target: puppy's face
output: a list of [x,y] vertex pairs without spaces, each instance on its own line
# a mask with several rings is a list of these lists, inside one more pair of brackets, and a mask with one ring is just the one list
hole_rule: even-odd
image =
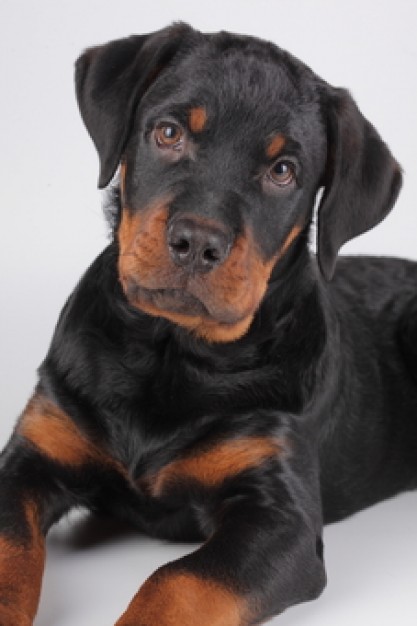
[[327,141],[312,80],[296,80],[290,64],[280,57],[273,58],[265,43],[247,51],[231,39],[226,51],[212,40],[164,71],[146,93],[137,110],[132,132],[121,165],[122,217],[118,235],[120,251],[119,272],[124,291],[132,304],[151,314],[166,317],[210,341],[228,341],[238,338],[247,331],[265,293],[272,272],[284,259],[308,225],[317,187],[325,165]]
[[234,341],[247,332],[272,279],[283,275],[294,258],[305,248],[316,192],[321,184],[325,188],[318,212],[318,262],[324,278],[331,280],[339,248],[345,242],[378,224],[392,208],[401,185],[401,170],[374,128],[361,114],[347,91],[330,87],[299,61],[275,46],[261,40],[224,33],[205,35],[181,23],[155,33],[131,37],[87,50],[77,62],[76,85],[81,113],[98,151],[101,164],[100,187],[107,185],[120,162],[122,213],[116,236],[119,250],[119,278],[126,296],[132,305],[150,314],[167,318],[208,341]]

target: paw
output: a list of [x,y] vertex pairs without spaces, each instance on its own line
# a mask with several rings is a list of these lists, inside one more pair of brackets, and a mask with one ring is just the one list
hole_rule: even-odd
[[153,574],[144,584],[132,601],[124,615],[117,621],[117,626],[242,626],[248,622],[244,619],[245,607],[244,600],[222,585],[195,575],[182,572],[172,572],[162,569]]

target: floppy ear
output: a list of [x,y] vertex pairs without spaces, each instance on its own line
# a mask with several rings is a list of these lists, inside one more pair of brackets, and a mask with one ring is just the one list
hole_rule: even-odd
[[195,30],[183,23],[178,23],[159,31],[146,35],[136,35],[86,50],[76,62],[75,80],[78,103],[83,120],[99,154],[100,164],[99,188],[105,187],[110,181],[116,170],[129,135],[135,109],[145,91],[174,56],[183,42]]
[[327,280],[332,279],[339,249],[344,243],[377,225],[386,216],[393,206],[400,190],[402,181],[401,169],[373,126],[366,120],[347,91],[340,89],[327,90],[326,109],[328,113],[328,161],[324,184],[324,194],[318,210],[318,242],[317,249],[319,265],[322,273]]

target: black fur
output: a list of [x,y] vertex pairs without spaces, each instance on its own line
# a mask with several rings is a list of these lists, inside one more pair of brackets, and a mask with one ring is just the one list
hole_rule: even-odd
[[[180,23],[157,33],[125,39],[89,50],[77,61],[76,80],[80,111],[100,155],[100,187],[108,184],[122,160],[127,172],[122,196],[118,190],[109,211],[113,240],[87,271],[62,311],[49,352],[39,371],[38,396],[45,397],[72,419],[85,438],[114,461],[114,465],[90,461],[74,466],[51,459],[16,430],[0,460],[0,533],[9,541],[29,541],[23,505],[29,499],[37,504],[43,533],[69,508],[82,504],[95,511],[127,519],[151,535],[178,540],[205,540],[201,549],[161,569],[160,573],[183,572],[221,584],[251,607],[248,616],[226,624],[256,624],[293,604],[317,597],[325,585],[321,527],[417,484],[417,263],[387,258],[341,258],[334,267],[341,244],[379,223],[394,205],[401,183],[401,170],[373,127],[365,120],[346,91],[332,88],[287,53],[264,41],[224,33],[205,35]],[[217,223],[237,240],[251,230],[260,259],[267,262],[282,249],[248,331],[231,341],[209,342],[165,317],[144,313],[122,285],[118,268],[122,212],[135,217],[165,195],[169,196],[168,226],[185,216]],[[173,482],[161,495],[151,496],[146,480],[175,460],[231,440],[274,437],[285,443],[285,451],[230,476],[214,487],[192,479]],[[167,161],[153,144],[154,125],[166,120],[186,128],[189,108],[203,106],[207,112],[206,128],[191,138],[190,154]],[[285,135],[284,157],[296,167],[297,181],[287,188],[276,187],[269,176],[272,165],[264,153],[269,140],[277,132]],[[318,227],[318,263],[309,250],[308,240],[315,195],[324,184]],[[0,570],[0,626],[16,626],[17,620],[2,619],[1,607],[12,604]],[[173,626],[163,614],[145,626]],[[296,223],[301,230],[287,248],[285,241]]]

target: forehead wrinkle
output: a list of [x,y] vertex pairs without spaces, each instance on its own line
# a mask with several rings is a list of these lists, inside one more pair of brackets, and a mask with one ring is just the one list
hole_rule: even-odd
[[228,58],[220,60],[222,86],[225,96],[240,103],[244,101],[250,103],[257,108],[273,108],[273,103],[279,100],[293,104],[294,99],[299,99],[297,90],[288,75],[287,69],[284,65],[266,58],[251,54],[240,55],[235,53]]
[[222,100],[226,98],[239,103],[260,100],[265,104],[265,99],[271,103],[277,100],[286,101],[292,106],[296,103],[317,100],[314,76],[309,68],[275,45],[269,42],[261,42],[251,37],[231,35],[226,32],[204,36],[190,53],[185,51],[177,57],[175,64],[160,76],[148,92],[156,88],[156,95],[180,98],[188,93],[187,101],[188,105],[192,104],[194,98],[198,101],[202,93],[219,95]]
[[276,58],[271,59],[271,53],[270,46],[264,44],[256,49],[232,46],[226,50],[219,48],[206,41],[201,47],[188,56],[184,56],[173,70],[168,79],[174,88],[171,93],[181,94],[188,91],[190,95],[188,103],[192,102],[193,95],[199,101],[202,92],[211,96],[215,95],[223,101],[242,103],[254,102],[261,99],[265,107],[265,97],[272,102],[280,95],[284,99],[288,96],[293,98],[297,91],[292,80],[285,62],[277,51]]
[[[312,127],[317,128],[319,113],[317,94],[313,93],[311,83],[304,91],[286,67],[287,61],[278,49],[273,59],[269,58],[270,49],[255,51],[229,48],[226,54],[207,43],[191,55],[183,57],[158,85],[151,100],[152,118],[169,115],[188,128],[188,113],[190,108],[202,106],[208,111],[210,132],[205,140],[215,147],[233,142],[233,149],[261,150],[264,156],[267,143],[275,133],[281,133],[288,138],[292,137],[300,144],[301,152],[311,151],[310,143],[315,133]],[[148,112],[148,129],[151,116]],[[316,149],[318,158],[322,151]]]
[[323,159],[327,151],[327,134],[318,103],[311,103],[307,105],[303,104],[299,105],[293,113],[288,121],[288,135],[291,135],[302,157],[307,161],[313,163],[317,163]]
[[308,93],[301,95],[286,67],[286,62],[277,50],[276,59],[269,58],[270,49],[257,51],[231,48],[225,52],[206,45],[191,55],[183,57],[177,65],[156,88],[151,99],[153,115],[172,115],[181,117],[181,123],[187,123],[187,113],[190,108],[202,105],[210,112],[210,120],[214,116],[216,125],[232,120],[238,119],[240,124],[248,122],[252,128],[257,128],[267,134],[277,130],[283,130],[292,109],[308,99]]

